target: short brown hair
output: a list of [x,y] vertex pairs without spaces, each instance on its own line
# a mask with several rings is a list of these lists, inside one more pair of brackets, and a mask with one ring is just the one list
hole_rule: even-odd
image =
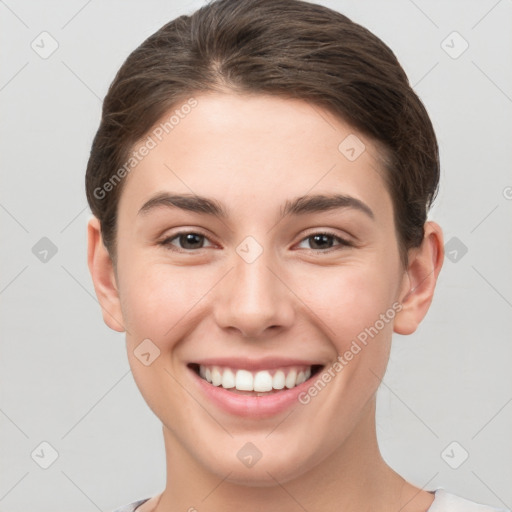
[[86,193],[92,213],[100,220],[104,243],[115,261],[116,212],[123,183],[112,188],[104,198],[96,192],[115,175],[127,159],[130,151],[171,108],[196,93],[215,91],[268,94],[304,100],[325,108],[377,143],[385,155],[384,175],[393,203],[396,230],[403,264],[407,264],[407,250],[421,244],[428,211],[437,193],[439,178],[439,158],[437,140],[429,117],[421,101],[412,89],[405,73],[393,53],[378,37],[340,13],[319,5],[299,0],[217,0],[204,6],[189,16],[181,16],[163,26],[130,54],[118,72],[104,100],[101,123],[94,139],[86,172]]

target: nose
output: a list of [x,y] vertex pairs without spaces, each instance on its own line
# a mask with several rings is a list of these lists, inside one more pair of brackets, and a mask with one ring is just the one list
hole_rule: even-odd
[[273,335],[292,325],[294,319],[293,294],[286,285],[286,276],[272,263],[265,250],[256,260],[249,263],[236,254],[234,260],[234,267],[220,284],[214,302],[214,316],[218,326],[223,329],[237,332],[244,337],[252,339],[262,339]]

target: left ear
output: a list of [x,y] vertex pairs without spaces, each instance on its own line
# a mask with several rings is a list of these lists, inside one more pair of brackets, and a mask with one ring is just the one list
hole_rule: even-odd
[[424,236],[421,246],[409,250],[409,258],[408,267],[405,273],[399,300],[402,308],[395,317],[394,326],[394,331],[399,334],[407,335],[413,333],[426,315],[432,301],[436,284],[444,259],[444,247],[442,230],[438,224],[432,221],[427,221],[424,226]]

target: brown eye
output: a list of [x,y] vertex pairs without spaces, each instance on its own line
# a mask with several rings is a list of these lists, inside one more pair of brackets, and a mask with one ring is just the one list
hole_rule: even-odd
[[335,239],[331,236],[326,234],[317,234],[309,237],[310,243],[314,249],[322,249],[331,248]]
[[175,246],[177,250],[189,251],[193,251],[195,249],[200,249],[204,248],[204,243],[207,239],[204,235],[194,232],[180,232],[171,237],[168,238],[159,243],[162,245],[173,249]]
[[[342,247],[351,245],[349,242],[332,233],[325,233],[315,233],[303,239],[300,243],[309,242],[309,247],[305,247],[317,252],[334,248],[337,246]],[[336,245],[334,242],[338,242]]]

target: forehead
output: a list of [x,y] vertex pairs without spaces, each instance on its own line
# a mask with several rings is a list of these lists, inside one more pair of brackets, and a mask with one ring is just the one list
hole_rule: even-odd
[[[284,196],[288,197],[337,192],[353,196],[368,204],[377,214],[386,215],[393,208],[382,177],[383,169],[375,145],[340,119],[321,107],[304,101],[267,95],[248,95],[214,93],[197,95],[190,101],[175,105],[155,126],[133,150],[145,154],[127,177],[120,203],[133,209],[141,206],[149,197],[157,192],[169,191],[215,197],[249,216],[255,207],[280,205]],[[145,145],[149,151],[141,151]]]

